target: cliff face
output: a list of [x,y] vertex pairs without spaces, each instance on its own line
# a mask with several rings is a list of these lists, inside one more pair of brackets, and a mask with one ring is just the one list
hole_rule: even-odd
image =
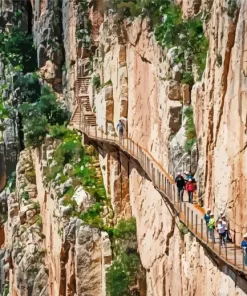
[[[118,120],[122,119],[125,124],[125,134],[145,149],[172,175],[179,170],[191,170],[196,173],[199,188],[197,197],[201,205],[212,208],[216,215],[223,210],[230,220],[230,228],[237,231],[237,244],[247,230],[245,209],[246,181],[246,102],[245,92],[246,76],[246,36],[247,3],[243,0],[236,1],[180,0],[174,1],[181,9],[184,19],[190,19],[199,14],[203,20],[204,31],[209,43],[204,74],[200,77],[194,64],[185,67],[176,57],[176,48],[162,48],[156,40],[151,19],[140,16],[122,21],[106,1],[67,1],[39,1],[25,2],[23,11],[29,21],[19,20],[26,31],[31,22],[37,56],[40,79],[51,86],[60,102],[73,114],[78,102],[77,76],[92,77],[88,86],[81,92],[88,97],[89,107],[95,115],[97,125],[109,135],[115,134]],[[7,282],[10,291],[9,295],[114,295],[111,285],[115,278],[108,272],[111,265],[116,274],[130,263],[125,262],[133,252],[135,267],[129,265],[126,274],[131,272],[135,275],[129,281],[128,293],[142,296],[187,295],[247,295],[246,281],[226,266],[218,262],[190,233],[181,231],[181,225],[176,215],[145,175],[137,163],[117,148],[105,143],[83,141],[87,161],[81,165],[82,157],[72,153],[72,158],[58,171],[58,162],[62,156],[56,152],[69,138],[57,138],[59,133],[47,136],[39,148],[27,148],[21,152],[16,169],[16,189],[9,182],[1,196],[2,214],[6,213],[6,199],[8,206],[8,219],[0,235],[3,251],[1,255],[1,288],[8,296]],[[5,185],[6,177],[13,171],[20,148],[21,135],[14,137],[21,123],[12,119],[1,119],[5,128],[2,139],[5,144],[5,153],[0,154],[1,184]],[[184,148],[188,140],[186,132],[188,119],[184,110],[193,107],[192,122],[194,122],[197,141],[189,151]],[[136,218],[136,236],[126,230],[121,237],[118,227],[124,221],[129,221],[132,216]],[[5,13],[0,19],[1,26],[6,27],[12,15],[11,5],[6,4]],[[21,96],[13,86],[6,93],[7,102],[18,101]],[[15,70],[7,71],[3,61],[3,80],[13,85]],[[103,184],[108,198],[98,201],[94,191]],[[193,84],[183,78],[183,72],[191,68],[194,77]],[[89,167],[95,173],[88,180],[86,172]],[[100,214],[94,205],[100,203]],[[19,103],[13,106],[18,110]]]

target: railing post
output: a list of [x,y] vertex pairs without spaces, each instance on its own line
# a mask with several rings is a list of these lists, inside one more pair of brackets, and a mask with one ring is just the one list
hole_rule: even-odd
[[191,218],[192,228],[192,232],[193,230],[193,221],[194,223],[193,218],[193,209],[191,209]]
[[245,263],[244,265],[245,261],[245,253],[247,250],[244,248],[242,252],[243,256],[242,254],[242,260],[243,270],[245,270]]
[[226,261],[227,259],[227,243],[225,241],[225,245],[226,257]]
[[186,221],[186,203],[184,203],[184,214],[185,220],[184,220],[186,224],[187,219]]
[[207,245],[208,243],[208,235],[209,233],[208,228],[206,223],[206,231],[207,241]]
[[215,232],[213,228],[213,237],[212,241],[213,245],[213,249],[214,249],[215,241]]
[[234,264],[236,267],[236,231],[234,228]]
[[198,215],[196,213],[196,226],[195,233],[197,236],[197,231],[198,219]]
[[203,219],[201,219],[201,239],[203,239]]
[[219,255],[221,255],[221,237],[219,233]]

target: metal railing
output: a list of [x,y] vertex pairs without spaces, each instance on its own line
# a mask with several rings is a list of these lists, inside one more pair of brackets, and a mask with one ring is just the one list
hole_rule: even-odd
[[105,132],[97,126],[90,126],[85,122],[83,112],[83,107],[80,107],[80,122],[74,124],[74,128],[79,130],[92,141],[102,141],[116,146],[137,161],[145,172],[147,176],[152,182],[154,186],[176,211],[180,220],[188,229],[201,243],[208,251],[212,252],[227,265],[247,276],[247,253],[242,250],[236,243],[236,230],[232,230],[232,242],[228,241],[223,244],[215,229],[212,233],[212,237],[210,237],[210,233],[204,219],[204,210],[197,205],[186,202],[182,202],[178,198],[177,189],[173,179],[152,156],[148,150],[136,143],[130,137],[120,137],[114,132]]

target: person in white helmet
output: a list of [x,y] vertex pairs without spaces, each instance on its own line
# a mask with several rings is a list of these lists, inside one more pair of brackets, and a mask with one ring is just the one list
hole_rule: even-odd
[[195,190],[195,186],[192,180],[193,179],[189,179],[187,183],[186,184],[186,189],[188,193],[189,201],[191,203],[193,203],[193,194]]

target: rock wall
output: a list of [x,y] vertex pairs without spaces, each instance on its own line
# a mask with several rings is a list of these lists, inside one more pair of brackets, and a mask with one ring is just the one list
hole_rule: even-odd
[[[181,82],[181,70],[175,62],[174,50],[161,49],[155,40],[149,20],[139,17],[132,21],[128,19],[121,23],[116,15],[107,12],[104,1],[95,1],[88,11],[75,0],[63,1],[54,1],[51,11],[50,1],[33,1],[33,30],[41,76],[58,94],[58,98],[65,101],[71,112],[75,106],[75,80],[78,70],[76,66],[86,58],[87,74],[100,77],[100,86],[97,90],[92,82],[89,88],[91,106],[96,115],[97,124],[108,133],[115,134],[117,121],[121,118],[125,121],[125,132],[141,146],[148,150],[172,175],[176,169],[189,169],[192,163],[200,188],[199,195],[205,206],[210,206],[217,215],[223,209],[231,220],[231,228],[238,231],[237,243],[247,229],[245,212],[246,204],[246,135],[246,33],[247,3],[243,0],[237,1],[233,12],[229,1],[215,0],[190,1],[176,0],[177,4],[181,6],[184,18],[189,18],[201,12],[206,16],[205,31],[210,43],[205,74],[192,88]],[[71,208],[62,204],[64,190],[69,183],[48,182],[44,177],[44,169],[52,165],[52,153],[58,143],[49,137],[40,150],[23,150],[17,168],[17,188],[15,192],[8,192],[8,221],[5,228],[5,256],[1,255],[1,272],[10,286],[10,295],[105,295],[105,272],[112,259],[111,243],[107,234],[85,224],[71,215]],[[142,264],[145,269],[147,286],[140,295],[156,296],[173,295],[247,295],[246,283],[226,266],[219,266],[205,248],[201,246],[191,234],[181,234],[178,220],[140,168],[123,153],[106,145],[98,146],[101,171],[114,214],[113,225],[123,218],[136,217],[138,246]],[[192,160],[182,149],[185,139],[185,121],[181,114],[182,108],[191,104],[194,109],[194,119],[199,146],[192,151]],[[13,137],[13,123],[10,122],[5,131],[5,142],[10,144],[9,148],[15,149],[16,141]],[[91,203],[84,188],[77,188],[76,195],[84,209]],[[19,153],[14,152],[4,159],[8,169],[12,171],[13,158]],[[0,16],[0,24],[6,25],[11,13],[7,5],[4,17]],[[91,34],[87,31],[89,18],[93,24]],[[4,168],[4,161],[0,161],[0,167]],[[185,160],[181,166],[180,161],[184,156]],[[6,180],[3,173],[1,184]],[[1,242],[4,233],[0,233]]]

